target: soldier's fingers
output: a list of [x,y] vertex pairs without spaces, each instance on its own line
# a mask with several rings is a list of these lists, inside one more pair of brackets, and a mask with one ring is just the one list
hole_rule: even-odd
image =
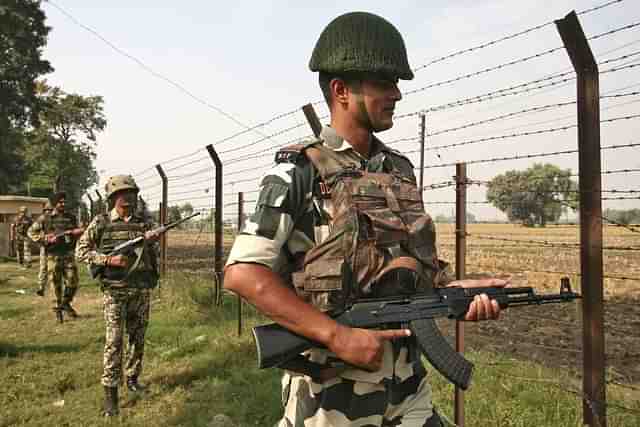
[[472,301],[466,314],[464,319],[468,321],[473,321],[477,320],[477,300],[476,302],[477,297],[474,297],[474,301]]
[[478,299],[479,299],[478,310],[478,320],[486,320],[488,317],[490,313],[491,307],[491,305],[489,297],[485,294],[481,294]]
[[403,338],[411,335],[411,331],[408,329],[393,329],[391,330],[386,330],[374,331],[377,337],[383,340],[390,340],[399,338]]
[[498,302],[495,300],[491,300],[491,302],[492,314],[490,318],[494,320],[495,320],[499,319],[500,315],[500,308]]

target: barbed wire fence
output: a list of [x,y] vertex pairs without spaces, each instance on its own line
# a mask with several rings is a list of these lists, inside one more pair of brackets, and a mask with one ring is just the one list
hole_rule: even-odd
[[[575,164],[580,151],[566,141],[576,140],[579,124],[566,109],[578,107],[575,95],[568,91],[580,77],[570,68],[511,83],[507,70],[525,66],[516,76],[539,69],[531,65],[559,54],[566,46],[556,46],[405,91],[402,95],[417,106],[395,116],[397,131],[385,142],[414,161],[422,155],[417,171],[431,173],[432,183],[423,185],[426,211],[449,205],[467,212],[493,205],[486,195],[498,170],[524,167],[532,161],[556,161]],[[162,162],[134,174],[151,215],[161,223],[192,211],[201,215],[168,236],[164,244],[166,271],[197,275],[218,283],[215,266],[216,236],[221,235],[225,259],[241,222],[257,207],[260,178],[273,166],[275,153],[281,148],[313,137],[301,109],[292,109],[209,144],[223,163],[222,183],[216,183],[216,167],[206,147]],[[579,256],[583,246],[576,226],[550,225],[541,229],[514,225],[472,224],[463,235],[468,256],[465,266],[469,274],[511,275],[516,284],[522,282],[541,291],[556,290],[561,278],[567,276],[577,285],[583,274]],[[640,246],[636,237],[640,227],[619,223],[601,214],[598,219],[611,225],[604,228],[604,313],[607,369],[606,392],[622,389],[637,390],[640,373],[624,369],[636,363],[640,354],[629,349],[629,343],[640,349],[640,332],[628,327],[623,334],[607,332],[625,324],[624,319],[640,313],[638,305],[625,302],[630,297],[637,298],[640,279]],[[485,322],[467,326],[466,342],[473,348],[487,348],[559,367],[566,367],[578,378],[585,353],[580,335],[580,311],[564,305],[539,311],[534,308],[504,313],[509,322]],[[635,176],[640,172],[633,164],[609,164],[605,155],[620,152],[625,159],[635,158],[640,141],[625,141],[619,136],[628,134],[640,121],[640,110],[628,110],[640,101],[640,82],[634,81],[634,73],[640,65],[640,52],[632,49],[640,40],[624,41],[612,48],[597,46],[602,87],[600,98],[605,116],[598,120],[607,143],[599,147],[604,159],[601,178]],[[592,424],[607,412],[609,417],[639,416],[639,410],[604,400],[604,392],[581,391],[554,377],[529,378],[514,374],[508,367],[492,366],[501,375],[541,383],[579,397],[584,403]],[[551,28],[552,21],[482,44],[433,59],[413,69],[417,72]],[[600,202],[630,203],[639,200],[640,188],[615,185],[622,178],[597,191]],[[440,223],[437,228],[441,258],[455,259],[457,226]],[[616,35],[635,34],[640,28],[640,22],[630,22],[586,37],[595,44],[614,40]],[[502,87],[456,87],[501,72]],[[450,93],[468,93],[463,97],[431,102],[418,96],[445,88]],[[572,199],[562,199],[558,191],[549,192],[570,213],[581,196],[587,197],[592,193],[578,190]],[[462,186],[476,197],[460,206],[455,197]],[[469,178],[452,177],[461,162],[473,170]],[[617,0],[577,13],[583,17],[622,2]],[[319,111],[320,121],[328,117],[328,109],[322,100],[310,104]],[[216,226],[215,215],[221,205],[222,226]],[[543,200],[547,195],[537,192],[531,196]],[[540,142],[542,138],[553,138],[557,143]],[[456,422],[460,424],[460,410],[456,407]],[[547,101],[535,102],[538,96],[545,96]]]

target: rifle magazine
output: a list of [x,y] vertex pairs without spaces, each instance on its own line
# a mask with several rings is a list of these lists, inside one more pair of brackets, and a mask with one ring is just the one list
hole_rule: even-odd
[[442,335],[433,319],[418,319],[410,322],[409,327],[417,342],[419,348],[434,368],[455,385],[464,390],[469,387],[473,371],[474,365],[453,349]]

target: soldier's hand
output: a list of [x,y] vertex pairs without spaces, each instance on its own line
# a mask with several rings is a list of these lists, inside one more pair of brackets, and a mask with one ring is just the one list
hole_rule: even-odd
[[369,371],[376,371],[381,368],[383,360],[384,346],[384,342],[390,340],[409,336],[411,333],[408,329],[388,330],[372,330],[346,327],[346,326],[338,324],[334,337],[328,347],[340,359],[349,364],[354,365]]
[[56,235],[54,234],[49,234],[45,236],[46,242],[51,245],[56,243],[57,239]]
[[[491,320],[497,320],[500,315],[500,308],[496,300],[491,300],[486,294],[475,296],[473,301],[470,305],[466,314],[464,320],[468,321]],[[501,278],[486,278],[484,279],[468,279],[451,282],[447,287],[479,288],[492,286],[493,287],[503,287],[508,286],[511,282],[510,278],[503,279]]]
[[145,240],[156,240],[160,237],[160,233],[159,233],[152,230],[145,232]]
[[70,234],[75,237],[77,237],[81,236],[84,232],[84,228],[78,227],[79,228],[75,228],[69,231],[68,234]]
[[115,256],[111,256],[107,258],[107,263],[106,261],[107,266],[119,268],[126,268],[128,263],[127,257],[122,255],[117,255]]

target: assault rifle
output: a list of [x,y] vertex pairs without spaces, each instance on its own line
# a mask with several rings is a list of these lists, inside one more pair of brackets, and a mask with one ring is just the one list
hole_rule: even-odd
[[[333,318],[341,324],[358,328],[369,328],[384,327],[389,324],[399,324],[410,329],[419,349],[436,369],[452,383],[464,390],[469,386],[473,369],[473,365],[449,345],[437,327],[434,318],[463,319],[474,297],[483,293],[496,300],[501,308],[529,305],[537,305],[553,303],[565,303],[582,297],[571,290],[569,278],[561,278],[560,294],[537,295],[531,287],[440,288],[428,294],[419,294],[407,297],[359,300]],[[306,359],[300,353],[313,347],[322,347],[321,345],[294,333],[275,323],[253,327],[253,335],[256,342],[259,368],[278,367],[305,372],[320,372],[319,367],[324,367]]]
[[[105,255],[112,256],[120,255],[131,256],[134,254],[136,249],[144,244],[145,238],[143,235],[119,244],[108,253]],[[150,231],[156,234],[161,235],[194,217],[200,215],[200,212],[196,212],[184,218],[164,225]],[[106,267],[103,265],[96,265],[90,264],[90,276],[94,279],[102,275]]]

